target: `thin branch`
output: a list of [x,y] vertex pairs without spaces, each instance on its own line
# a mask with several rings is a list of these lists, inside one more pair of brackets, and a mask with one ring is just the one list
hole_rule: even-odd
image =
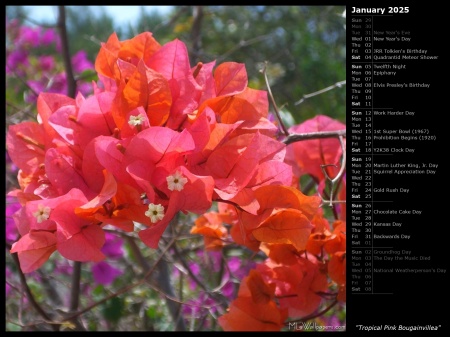
[[217,58],[216,57],[217,62],[219,62],[224,59],[237,50],[243,47],[245,47],[258,42],[263,41],[271,37],[273,33],[265,35],[263,35],[247,40],[246,41],[242,40],[236,45],[228,51],[223,54]]
[[[342,161],[340,170],[336,176],[332,179],[330,178],[328,174],[324,168],[330,165],[321,165],[321,168],[325,176],[330,182],[331,186],[330,187],[329,206],[333,208],[333,196],[336,182],[339,182],[342,177],[346,167],[346,151],[344,142],[342,136],[339,136],[339,139],[342,150]],[[335,166],[334,163],[333,166]]]
[[16,77],[21,82],[26,86],[28,90],[32,92],[32,94],[38,97],[39,94],[30,86],[28,84],[21,76],[17,74],[17,72],[13,69],[7,64],[6,63],[6,67],[8,67],[10,71],[12,71]]
[[203,6],[193,6],[193,21],[191,33],[192,46],[192,50],[191,64],[194,64],[198,62],[201,51],[202,44],[201,35],[201,26],[203,19]]
[[19,14],[18,16],[26,21],[27,21],[37,26],[44,28],[57,28],[57,26],[53,24],[46,24],[40,23],[28,17],[27,15]]
[[202,282],[197,278],[197,277],[192,271],[187,263],[183,258],[183,257],[178,250],[178,249],[175,244],[174,246],[174,250],[175,254],[184,268],[188,273],[191,279],[210,296],[215,300],[220,302],[220,304],[223,309],[227,309],[228,305],[229,304],[225,302],[220,298],[218,296],[219,294],[212,291]]
[[339,293],[334,293],[320,292],[316,292],[317,295],[324,297],[328,297],[335,298],[338,294]]
[[44,273],[41,269],[38,269],[37,272],[38,273],[40,277],[40,281],[42,284],[50,299],[54,304],[58,306],[62,306],[63,302],[59,294],[56,290],[56,288],[53,283],[50,277]]
[[162,251],[151,268],[146,272],[142,279],[135,283],[128,286],[124,287],[112,294],[106,297],[101,300],[96,302],[81,310],[66,317],[65,316],[65,320],[70,320],[79,316],[91,310],[101,304],[102,304],[111,299],[129,291],[134,288],[143,284],[147,282],[147,280],[153,273],[165,254],[171,247],[175,241],[173,238]]
[[151,266],[150,266],[149,262],[145,259],[135,241],[133,237],[127,236],[126,235],[126,239],[129,246],[133,254],[144,271],[149,270]]
[[[22,285],[26,294],[27,298],[34,309],[43,317],[45,321],[50,322],[51,322],[51,318],[43,309],[37,302],[32,293],[27,283],[26,278],[20,267],[20,262],[18,258],[18,254],[17,253],[13,253],[12,255],[13,259],[17,266],[19,277]],[[55,331],[59,331],[59,325],[50,324],[52,329]]]
[[171,300],[171,301],[181,305],[185,305],[191,307],[195,307],[199,308],[208,309],[215,308],[219,306],[219,304],[215,305],[205,305],[180,301],[180,300],[167,294],[161,289],[155,285],[153,284],[149,284],[150,287],[154,290],[162,295],[167,299]]
[[[158,266],[157,283],[160,288],[164,291],[164,293],[172,298],[175,298],[175,292],[172,284],[167,260],[163,259]],[[176,302],[171,300],[170,298],[166,297],[166,303],[173,320],[175,324],[175,331],[186,331],[187,329],[184,318],[182,314],[182,305],[180,305]],[[171,236],[172,240],[176,242],[176,238],[178,238],[178,233],[175,232],[174,228],[176,223],[178,223],[180,213],[177,213],[175,217],[170,221],[169,226],[165,230],[162,238],[165,243],[165,236]],[[159,246],[157,250],[162,250]],[[176,244],[172,245],[176,248]],[[172,233],[169,232],[172,230]]]
[[346,130],[338,130],[334,131],[322,131],[306,133],[298,134],[289,134],[282,142],[287,145],[298,141],[327,138],[333,138],[346,137]]
[[164,21],[156,25],[152,30],[153,34],[154,33],[158,30],[163,27],[169,27],[175,23],[181,16],[181,15],[189,9],[189,6],[176,6],[179,7],[178,12],[169,20]]
[[[68,85],[68,96],[74,98],[76,94],[76,82],[73,73],[70,54],[69,50],[69,46],[66,27],[66,23],[65,6],[58,6],[58,20],[57,25],[60,35],[61,41],[62,53],[65,69],[67,85]],[[81,272],[81,262],[75,262],[73,270],[71,291],[70,300],[69,311],[73,312],[77,310],[79,305],[80,290]],[[75,321],[76,327],[83,329],[82,325]]]
[[[178,300],[174,300],[175,295],[171,284],[170,279],[167,263],[163,258],[158,265],[158,273],[156,282],[148,282],[152,288],[156,286],[152,283],[158,283],[163,289],[166,296],[166,303],[168,308],[176,327],[176,331],[186,331],[186,328],[183,317],[181,315],[181,307],[178,303]],[[140,250],[136,244],[133,239],[128,239],[128,243],[129,243],[132,251],[141,266],[143,270],[147,270],[151,267],[142,254]],[[174,235],[173,242],[177,238]],[[170,227],[168,225],[166,232]],[[177,219],[178,217],[173,218]]]
[[21,107],[19,107],[12,103],[6,101],[5,104],[10,107],[18,111],[16,112],[19,113],[23,113],[29,116],[30,117],[35,119],[36,118],[33,113],[32,115],[31,109],[32,109],[31,105],[28,106],[23,108]]
[[76,81],[74,77],[69,49],[68,37],[67,36],[66,23],[65,6],[58,6],[58,13],[59,13],[57,26],[60,32],[62,53],[65,68],[67,85],[68,85],[68,91],[67,95],[72,98],[75,98],[76,92]]
[[346,202],[346,200],[335,200],[323,199],[322,197],[322,202],[326,204],[326,203],[330,203],[330,206],[332,206],[331,204],[347,203]]
[[175,254],[189,275],[192,280],[206,292],[209,293],[210,291],[196,276],[189,267],[185,260],[184,259],[181,255],[176,246],[174,244],[174,250]]
[[323,93],[333,89],[335,88],[339,88],[346,84],[346,80],[345,80],[338,82],[333,85],[330,86],[315,92],[309,94],[305,94],[301,99],[294,103],[294,105],[298,105],[302,103],[307,99],[312,97]]
[[158,268],[157,283],[162,289],[166,298],[166,303],[171,314],[173,320],[175,324],[175,331],[187,331],[184,318],[182,314],[182,303],[175,299],[175,293],[171,282],[168,264],[163,258],[159,263]]
[[279,110],[277,106],[271,90],[267,76],[267,70],[266,72],[267,64],[267,60],[264,64],[264,68],[262,69],[262,73],[263,73],[267,88],[269,97],[271,101],[274,108],[275,114],[285,136],[289,137],[289,132],[283,122],[281,118]]
[[70,302],[69,310],[71,311],[75,311],[78,309],[79,303],[80,290],[81,268],[81,262],[75,261],[74,264],[73,268],[72,281],[71,291]]
[[[81,271],[82,262],[76,261],[74,263],[73,269],[70,298],[69,312],[74,312],[78,309],[79,303],[80,293]],[[74,323],[77,328],[77,330],[85,330],[81,323],[76,319],[72,319],[72,323]]]
[[301,186],[301,191],[305,194],[309,194],[310,192],[317,183],[314,178],[315,177],[310,176],[310,178],[308,182],[305,185]]
[[[178,331],[185,331],[184,319],[180,317],[181,307],[179,306],[173,306],[181,302],[174,298],[174,292],[172,287],[170,283],[168,270],[166,261],[163,258],[158,265],[159,276],[158,274],[158,282],[163,290],[151,283],[149,283],[150,287],[164,294],[169,311],[171,312],[172,318],[176,325]],[[133,253],[140,264],[143,270],[148,270],[150,266],[146,259],[145,259],[136,243],[132,238],[128,238],[128,242]],[[172,246],[175,247],[176,245]]]

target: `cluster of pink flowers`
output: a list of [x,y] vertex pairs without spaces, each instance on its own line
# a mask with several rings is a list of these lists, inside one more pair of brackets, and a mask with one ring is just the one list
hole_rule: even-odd
[[[61,53],[60,37],[53,28],[32,27],[21,25],[17,19],[11,20],[6,19],[7,44],[6,57],[6,75],[13,77],[20,76],[30,88],[23,93],[25,102],[32,103],[37,101],[37,94],[44,92],[63,94],[67,92],[67,82],[62,60],[58,60],[54,55]],[[15,196],[6,196],[6,239],[9,244],[13,243],[19,238],[19,232],[11,216],[22,207]],[[103,261],[92,265],[93,278],[96,283],[105,284],[111,283],[122,271]],[[107,233],[105,243],[102,251],[109,260],[119,258],[124,254],[121,250],[122,242],[117,236]],[[80,50],[71,58],[74,74],[79,75],[85,71],[94,69],[94,64],[88,59],[85,51]],[[77,90],[84,95],[92,93],[92,84],[81,80],[77,82]],[[11,161],[8,151],[6,157],[6,168],[7,174],[17,174],[18,167]],[[112,241],[120,251],[120,256],[109,254]],[[7,274],[12,276],[10,271],[7,267]],[[7,294],[10,288],[7,284]],[[60,262],[56,261],[57,267]]]
[[[21,25],[17,19],[11,20],[7,19],[6,24],[7,39],[6,56],[6,74],[9,76],[18,76],[25,81],[29,89],[24,91],[24,98],[26,103],[36,103],[38,93],[47,92],[66,94],[67,90],[67,82],[62,60],[59,60],[51,54],[61,54],[61,46],[60,37],[53,28],[32,27]],[[86,70],[94,69],[94,65],[89,60],[85,51],[81,50],[74,55],[71,59],[74,74],[77,76],[81,74]],[[77,90],[85,95],[90,94],[93,90],[91,84],[81,80],[77,82]],[[40,55],[37,51],[40,49],[46,51]],[[53,51],[50,54],[49,49]]]
[[[92,271],[96,283],[107,285],[124,272],[114,265],[114,260],[122,257],[122,240],[112,233],[136,232],[145,245],[156,249],[167,227],[179,212],[200,214],[190,232],[204,236],[205,249],[211,254],[231,242],[265,254],[266,261],[249,266],[244,273],[237,258],[228,258],[228,270],[222,276],[222,295],[237,296],[230,304],[229,310],[217,320],[224,330],[243,330],[251,317],[259,330],[281,330],[287,317],[305,317],[313,313],[324,300],[319,294],[334,288],[336,300],[345,301],[345,210],[340,208],[333,224],[323,217],[320,196],[307,196],[298,189],[299,177],[308,173],[315,181],[321,194],[325,190],[326,176],[336,176],[342,149],[337,139],[317,139],[293,144],[288,148],[279,138],[279,131],[268,112],[269,108],[267,92],[249,88],[245,64],[233,62],[190,65],[186,44],[176,39],[161,46],[148,31],[124,41],[120,41],[114,32],[102,46],[94,64],[99,80],[92,83],[92,94],[86,95],[80,91],[74,99],[59,93],[41,92],[37,99],[37,121],[28,121],[9,126],[6,138],[7,150],[14,166],[18,168],[17,178],[20,188],[9,191],[8,196],[19,202],[10,212],[17,231],[9,236],[12,242],[11,253],[17,253],[22,271],[29,274],[41,267],[55,251],[71,261],[93,262]],[[309,132],[344,129],[345,125],[328,117],[320,115],[297,126],[290,127],[290,132]],[[205,293],[190,304],[214,306],[218,303]],[[340,200],[345,199],[345,178],[337,195]],[[233,275],[242,280],[236,295]],[[191,264],[193,274],[201,275],[198,265]],[[204,316],[203,312],[191,310],[192,317]],[[218,202],[218,212],[211,211],[213,202]]]
[[259,207],[253,195],[254,190],[263,185],[277,184],[288,185],[292,183],[292,167],[284,162],[285,145],[275,139],[277,127],[268,120],[267,92],[248,88],[247,73],[243,64],[228,62],[215,67],[215,62],[190,67],[186,45],[177,39],[162,46],[149,33],[142,33],[130,40],[119,41],[114,33],[102,46],[95,65],[100,81],[94,84],[94,94],[85,98],[81,93],[74,99],[56,93],[41,93],[37,101],[38,121],[11,125],[7,134],[7,148],[12,160],[20,169],[18,175],[20,188],[9,194],[17,197],[23,206],[13,216],[21,238],[13,244],[11,252],[17,252],[24,272],[30,272],[38,268],[56,251],[69,260],[98,262],[104,259],[105,226],[111,226],[128,232],[140,229],[139,236],[146,245],[155,249],[164,230],[177,212],[205,213],[216,200],[226,201],[254,215]]

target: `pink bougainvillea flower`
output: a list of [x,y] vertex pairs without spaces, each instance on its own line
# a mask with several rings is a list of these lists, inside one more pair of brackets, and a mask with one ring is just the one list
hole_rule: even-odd
[[39,268],[45,263],[53,252],[56,251],[57,240],[54,232],[42,231],[33,231],[22,236],[17,242],[13,243],[10,253],[18,253],[21,270],[25,273],[29,273]]
[[[155,40],[150,32],[144,32],[139,34],[131,39],[123,41],[119,41],[116,33],[111,34],[107,42],[101,44],[101,48],[95,62],[95,70],[102,75],[120,81],[121,77],[121,67],[126,63],[136,66],[139,60],[143,59],[145,63],[155,52],[161,48],[160,44]],[[119,60],[123,62],[118,62]]]
[[105,243],[102,248],[101,251],[109,258],[114,259],[118,259],[124,256],[123,243],[123,239],[119,236],[112,233],[106,232],[105,235]]
[[175,130],[179,128],[187,118],[187,115],[193,112],[197,109],[199,100],[201,95],[201,88],[194,79],[189,62],[189,58],[186,45],[182,41],[175,39],[161,47],[158,51],[153,54],[146,63],[149,67],[159,73],[168,81],[172,99],[172,103],[170,109],[170,117],[167,122],[166,126]]
[[231,235],[235,241],[245,245],[254,250],[258,250],[260,242],[284,244],[292,244],[299,250],[304,249],[313,228],[311,222],[321,203],[320,197],[314,196],[307,196],[295,188],[283,185],[269,185],[259,187],[254,193],[260,207],[255,215],[246,212],[238,211],[239,222],[234,225],[231,230]]
[[309,315],[315,311],[321,303],[322,299],[317,293],[326,291],[328,284],[327,275],[321,271],[318,261],[310,255],[308,259],[297,257],[297,263],[288,265],[278,264],[268,258],[264,264],[259,264],[256,268],[262,275],[265,281],[276,284],[275,294],[278,298],[280,308],[287,309],[290,317],[303,317]]
[[345,285],[346,281],[346,252],[344,251],[340,251],[333,254],[333,255],[330,260],[328,266],[328,271],[330,278],[340,286]]
[[91,270],[93,275],[94,281],[98,284],[106,285],[110,285],[117,277],[123,274],[122,270],[117,268],[106,262],[102,261],[93,265]]
[[59,36],[54,29],[48,28],[50,29],[45,29],[41,36],[40,43],[45,46],[45,45],[49,45],[55,41],[59,42]]
[[42,164],[44,163],[45,151],[45,139],[43,126],[34,122],[22,122],[22,123],[10,126],[7,133],[6,140],[6,145],[12,161],[26,174],[32,174],[42,172]]
[[6,236],[5,238],[7,242],[12,242],[16,240],[18,236],[18,232],[13,219],[12,217],[14,213],[16,213],[20,208],[21,210],[21,206],[16,197],[10,196],[6,196],[6,200],[5,221],[5,226]]
[[53,56],[48,55],[44,55],[40,57],[39,58],[39,64],[42,70],[44,71],[48,71],[52,70],[55,66],[55,61]]
[[[107,93],[91,96],[86,99],[80,94],[78,95],[74,105],[64,105],[52,113],[48,120],[53,129],[67,142],[65,143],[79,147],[82,152],[86,146],[90,141],[98,136],[103,135],[108,136],[112,134],[115,127],[114,122],[111,116],[108,112],[112,104],[101,96],[109,97]],[[102,97],[101,101],[98,97]]]
[[64,106],[69,105],[75,105],[75,101],[74,99],[58,93],[47,93],[41,92],[38,97],[37,102],[37,108],[38,114],[37,119],[40,124],[42,124],[44,130],[45,144],[44,142],[45,148],[49,148],[54,146],[53,140],[57,138],[61,138],[58,133],[49,123],[49,119],[52,114],[59,109]]
[[18,71],[19,70],[19,75],[20,74],[24,73],[18,69],[21,66],[29,66],[28,52],[27,52],[23,50],[13,50],[7,54],[6,63],[6,74],[10,74]]
[[198,174],[206,174],[207,171],[204,164],[212,152],[216,148],[221,144],[228,140],[230,135],[242,123],[228,124],[217,123],[215,115],[213,110],[207,107],[197,117],[192,123],[187,124],[186,129],[192,134],[195,144],[195,151],[192,153],[187,155],[187,161],[191,169]]
[[42,27],[36,26],[38,27],[34,27],[22,26],[21,29],[21,35],[20,33],[21,40],[20,42],[24,44],[28,44],[34,47],[35,47],[39,46]]
[[287,317],[287,310],[279,308],[273,299],[275,295],[275,284],[266,282],[261,275],[259,271],[253,269],[246,278],[242,281],[237,298],[231,302],[230,306],[227,313],[219,317],[218,321],[221,327],[226,331],[279,331],[284,326],[284,322]]
[[40,267],[48,258],[53,251],[57,249],[62,256],[75,261],[99,261],[104,258],[104,254],[100,251],[105,239],[103,230],[97,224],[83,220],[75,214],[74,209],[88,202],[85,196],[79,189],[72,189],[66,194],[57,198],[42,200],[36,200],[28,202],[25,207],[15,213],[13,217],[22,237],[13,246],[11,252],[19,252],[19,260],[24,263],[26,270],[31,271]]
[[134,221],[149,225],[148,218],[144,215],[146,208],[141,199],[140,193],[130,186],[122,184],[117,184],[112,174],[106,170],[103,170],[104,176],[104,184],[102,189],[98,195],[87,203],[74,209],[75,213],[80,217],[93,222],[98,222],[115,226],[129,232],[134,230]]
[[125,118],[130,111],[140,106],[144,108],[152,125],[161,125],[167,120],[172,102],[172,98],[167,81],[162,75],[148,67],[148,60],[155,52],[161,48],[158,42],[153,38],[151,33],[144,32],[129,40],[123,41],[119,41],[115,32],[110,36],[107,42],[103,44],[95,63],[95,68],[99,74],[115,80],[119,89],[112,108],[112,115],[119,129],[127,122]]
[[[200,79],[203,88],[209,92],[208,96],[202,96],[201,104],[198,109],[200,114],[203,110],[203,109],[209,106],[220,116],[220,109],[216,109],[215,106],[222,106],[217,102],[222,102],[222,104],[231,100],[224,100],[224,98],[236,95],[244,91],[248,83],[247,74],[244,63],[226,62],[217,66],[214,70],[213,80],[209,75],[207,75],[201,72],[202,68],[199,72],[202,76]],[[211,64],[208,64],[205,70],[211,68]]]
[[201,62],[191,69],[194,78],[197,83],[201,89],[201,95],[198,102],[198,105],[201,105],[202,102],[208,99],[216,96],[215,87],[214,83],[213,70],[216,64],[216,60],[208,63],[201,63]]
[[170,109],[172,102],[172,97],[167,80],[160,74],[153,70],[148,68],[141,60],[130,77],[127,82],[121,82],[119,87],[118,94],[115,99],[112,108],[112,115],[116,124],[120,129],[127,122],[126,117],[128,113],[132,110],[142,106],[145,110],[151,125],[158,126],[164,124],[169,116]]
[[[188,181],[181,191],[175,190],[171,192],[168,202],[158,198],[167,206],[163,219],[152,226],[139,232],[140,237],[150,248],[156,248],[160,238],[169,223],[178,211],[188,212],[193,212],[199,214],[205,212],[211,207],[214,183],[212,178],[208,176],[197,176],[188,171],[185,167],[181,166],[174,171],[178,170]],[[167,186],[167,181],[162,182]],[[168,192],[168,186],[164,187]],[[162,181],[161,177],[158,181]]]
[[[320,139],[307,140],[290,144],[288,147],[287,161],[293,165],[294,169],[294,174],[299,177],[304,174],[310,174],[320,183],[325,177],[320,165],[336,165],[336,167],[331,166],[327,166],[326,170],[331,178],[334,178],[339,171],[340,165],[340,159],[342,155],[342,148],[337,138],[324,138]],[[324,115],[318,115],[298,125],[294,126],[289,129],[289,133],[302,133],[328,131],[345,130],[345,124]]]
[[87,52],[83,50],[80,50],[72,56],[72,62],[73,70],[77,73],[81,73],[86,70],[89,70],[94,68],[94,64],[87,58]]
[[[257,132],[253,134],[243,134],[231,139],[215,149],[209,156],[205,164],[206,171],[215,179],[215,191],[222,200],[233,200],[250,182],[254,177],[258,167],[265,161],[274,160],[278,160],[284,158],[284,145],[268,137]],[[250,196],[245,197],[241,196],[241,201],[240,206],[250,212],[255,213],[258,207],[250,202],[254,199]],[[262,181],[255,181],[253,184],[259,185]],[[250,207],[246,208],[247,204]]]
[[78,200],[70,200],[62,203],[52,211],[52,218],[57,224],[57,248],[60,254],[68,259],[76,261],[90,261],[97,262],[103,260],[106,256],[100,251],[105,241],[104,231],[96,224],[90,223],[77,216],[74,212],[74,207],[79,206]]
[[[89,151],[86,155],[93,161],[88,162],[84,161],[83,169],[84,175],[89,175],[90,171],[100,177],[99,171],[103,170],[103,168],[112,173],[116,181],[119,183],[127,184],[138,189],[139,186],[126,170],[128,164],[124,154],[127,153],[128,145],[132,138],[121,140],[111,136],[99,136],[94,139],[92,143],[88,145],[86,152]],[[101,179],[101,180],[103,184],[103,179]]]
[[205,249],[208,250],[220,250],[224,245],[224,241],[228,234],[227,229],[223,226],[224,220],[222,214],[215,212],[208,212],[196,219],[195,224],[191,229],[191,234],[198,234],[203,235],[204,239]]

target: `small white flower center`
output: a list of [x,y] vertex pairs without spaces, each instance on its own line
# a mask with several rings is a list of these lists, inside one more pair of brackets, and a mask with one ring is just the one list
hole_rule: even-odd
[[32,213],[34,217],[36,217],[38,223],[42,223],[44,221],[48,219],[51,211],[51,209],[50,207],[39,204],[38,207],[37,211],[36,211]]
[[128,122],[129,125],[132,126],[143,125],[141,124],[145,121],[145,117],[141,114],[137,115],[139,116],[135,116],[131,115]]
[[155,223],[163,219],[164,215],[164,207],[160,204],[154,205],[156,204],[151,203],[148,205],[148,209],[145,213],[146,216],[149,217],[152,223]]
[[169,190],[173,191],[174,190],[181,191],[184,187],[184,186],[188,181],[188,179],[182,175],[179,171],[176,171],[175,174],[171,175],[170,175],[166,178],[168,185]]

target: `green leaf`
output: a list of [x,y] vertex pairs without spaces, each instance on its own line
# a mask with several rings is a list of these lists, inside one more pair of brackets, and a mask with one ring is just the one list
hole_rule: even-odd
[[76,79],[79,80],[87,82],[96,81],[98,80],[98,77],[96,71],[92,69],[88,69],[84,71],[79,75],[78,75]]
[[104,291],[104,289],[103,285],[99,284],[101,285],[98,285],[92,292],[92,294],[96,296],[103,295]]
[[103,317],[107,320],[111,322],[118,322],[119,320],[122,316],[124,305],[123,301],[119,298],[115,297],[107,301],[105,305],[103,305],[102,310]]
[[155,319],[157,315],[157,311],[155,307],[152,306],[148,308],[146,312],[147,317],[149,317],[151,319]]

